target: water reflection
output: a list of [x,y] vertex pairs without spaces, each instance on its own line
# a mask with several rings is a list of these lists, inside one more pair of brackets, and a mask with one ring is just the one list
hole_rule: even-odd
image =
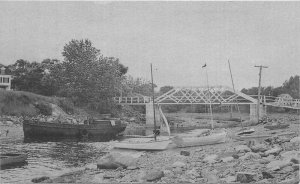
[[65,142],[33,142],[29,143],[19,142],[13,144],[9,143],[1,143],[0,148],[2,152],[20,152],[28,154],[27,164],[16,167],[9,167],[4,170],[0,170],[1,179],[1,183],[16,183],[20,182],[21,183],[30,181],[33,178],[41,176],[47,176],[51,177],[60,175],[64,172],[69,172],[79,168],[86,164],[94,162],[102,156],[104,155],[104,152],[108,145],[103,143],[88,143],[72,142],[69,141]]

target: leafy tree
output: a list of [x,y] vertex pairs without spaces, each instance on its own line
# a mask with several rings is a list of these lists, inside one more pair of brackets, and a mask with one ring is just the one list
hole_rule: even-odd
[[58,74],[60,79],[59,83],[61,87],[59,94],[64,96],[71,97],[78,104],[87,104],[90,108],[104,112],[109,111],[112,102],[112,98],[119,92],[120,87],[128,68],[121,64],[120,65],[119,59],[112,57],[104,57],[100,54],[100,50],[96,49],[89,40],[73,40],[64,46],[63,56],[65,57],[63,62],[60,66],[60,74]]

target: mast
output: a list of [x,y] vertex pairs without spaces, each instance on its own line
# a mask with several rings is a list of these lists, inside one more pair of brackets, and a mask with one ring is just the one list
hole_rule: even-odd
[[[233,78],[231,68],[230,61],[228,60],[229,67],[231,78],[231,80],[233,88],[234,94],[236,92],[235,89]],[[238,103],[235,99],[236,103],[238,112],[240,116],[240,123],[242,119],[241,118],[240,110],[238,104]],[[231,114],[232,116],[232,112],[231,110]]]
[[211,125],[212,129],[214,129],[214,125],[212,113],[212,107],[210,93],[209,85],[208,81],[208,77],[207,68],[206,69],[206,73],[207,85],[208,91],[209,101],[210,105],[209,103],[210,107],[210,113]]
[[155,110],[154,95],[154,91],[153,76],[152,67],[152,63],[150,64],[151,70],[151,76],[152,90],[152,98],[153,108],[154,122],[154,138],[156,142],[156,121]]

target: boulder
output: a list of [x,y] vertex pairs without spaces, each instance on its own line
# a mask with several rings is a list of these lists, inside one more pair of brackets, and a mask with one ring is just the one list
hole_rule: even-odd
[[280,169],[278,173],[283,174],[292,173],[294,170],[295,169],[291,166],[287,166],[285,167],[281,169]]
[[268,150],[267,146],[264,144],[256,144],[252,146],[251,145],[251,150],[256,153],[259,152],[264,152]]
[[300,158],[300,153],[298,151],[294,150],[293,151],[289,151],[282,153],[281,152],[281,157],[285,160],[289,160],[293,159],[298,160],[298,163]]
[[100,159],[97,163],[97,168],[100,169],[116,169],[120,167],[122,168],[126,168],[130,166],[136,166],[137,161],[139,156],[141,156],[141,153],[136,153],[116,152],[112,152]]
[[97,169],[97,165],[95,164],[87,164],[85,167],[85,169],[93,170]]
[[271,154],[276,155],[278,155],[282,150],[283,149],[277,146],[273,148],[266,151],[265,152],[264,154],[267,156]]
[[235,147],[235,150],[239,153],[251,152],[251,150],[248,146],[244,145],[237,145],[239,146]]
[[190,176],[188,177],[194,179],[199,177],[201,175],[195,170],[197,169],[194,169],[186,171],[185,175],[186,174],[188,176]]
[[42,177],[33,178],[31,181],[34,183],[39,183],[46,180],[50,179],[50,178],[46,176],[42,176]]
[[183,151],[180,152],[180,155],[189,156],[190,156],[190,152],[188,151],[183,150]]
[[291,139],[290,142],[293,143],[299,144],[300,142],[300,137],[295,137]]
[[270,170],[278,170],[285,167],[289,165],[291,165],[291,164],[289,160],[274,160],[276,161],[272,161],[268,164],[267,164],[266,168]]
[[235,159],[231,156],[227,157],[221,159],[223,163],[224,162],[229,162]]
[[218,157],[218,155],[214,154],[210,155],[208,155],[202,160],[205,162],[211,163],[215,163]]
[[238,172],[237,175],[236,181],[243,183],[249,183],[255,181],[256,181],[256,173],[244,172]]
[[259,159],[262,157],[257,153],[249,152],[248,151],[245,155],[240,157],[240,159],[244,160],[255,159]]
[[260,159],[259,162],[261,164],[266,164],[270,163],[270,160],[264,159]]
[[185,168],[186,166],[186,164],[180,161],[177,161],[173,163],[172,166],[174,168]]
[[160,179],[164,176],[164,172],[162,171],[151,171],[147,172],[143,178],[143,180],[150,182],[159,180]]
[[265,171],[262,171],[263,180],[264,179],[274,178],[274,176],[269,173]]
[[227,183],[232,183],[236,181],[236,177],[234,176],[228,176],[222,180],[225,181]]

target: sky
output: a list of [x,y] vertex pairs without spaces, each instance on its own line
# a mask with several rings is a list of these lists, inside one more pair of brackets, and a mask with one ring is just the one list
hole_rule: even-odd
[[[64,45],[72,39],[90,39],[95,47],[99,49],[104,56],[110,56],[119,58],[121,63],[129,67],[128,74],[150,80],[150,62],[154,66],[154,83],[161,87],[166,85],[177,86],[207,86],[207,79],[210,86],[219,85],[232,86],[228,64],[230,60],[234,83],[237,89],[248,88],[258,85],[258,69],[254,65],[264,65],[269,67],[262,70],[262,85],[278,87],[291,76],[300,75],[300,2],[197,2],[193,1],[169,2],[75,2],[0,2],[0,63],[7,65],[13,63],[19,59],[41,62],[45,58],[55,58],[63,60],[62,53]],[[201,68],[206,62],[207,68]]]

